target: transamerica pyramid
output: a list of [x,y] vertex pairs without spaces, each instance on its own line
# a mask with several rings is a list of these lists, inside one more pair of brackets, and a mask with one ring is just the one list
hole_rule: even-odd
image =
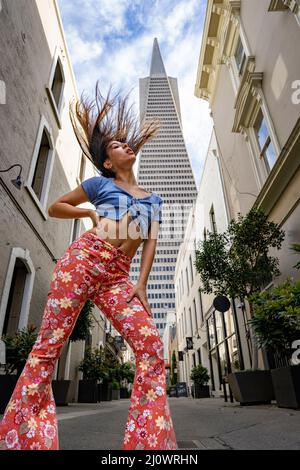
[[[157,38],[154,38],[150,69],[150,76],[139,79],[140,113],[140,121],[147,120],[157,116],[161,119],[162,125],[157,135],[142,147],[139,160],[137,178],[139,186],[150,192],[156,192],[163,200],[162,223],[160,227],[155,256],[150,274],[148,278],[147,295],[153,316],[161,335],[163,335],[167,311],[175,311],[175,297],[174,274],[178,251],[183,238],[188,213],[196,198],[197,189],[191,165],[183,137],[177,79],[167,76],[158,43]],[[143,244],[133,258],[131,278],[137,282]]]

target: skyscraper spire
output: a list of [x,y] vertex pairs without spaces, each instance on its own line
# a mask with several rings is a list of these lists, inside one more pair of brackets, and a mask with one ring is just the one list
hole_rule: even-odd
[[166,77],[166,73],[164,65],[159,47],[157,38],[154,38],[152,53],[150,71],[150,77],[153,76],[162,76]]

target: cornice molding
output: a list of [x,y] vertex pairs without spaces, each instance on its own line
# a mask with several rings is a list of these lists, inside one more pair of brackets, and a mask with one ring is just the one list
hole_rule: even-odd
[[299,11],[299,0],[271,0],[271,2],[269,6],[268,11],[284,11],[288,9],[290,9],[292,13],[297,14]]
[[[219,66],[223,64],[230,65],[230,57],[233,53],[239,21],[238,17],[241,6],[241,0],[223,0],[223,3],[215,3],[215,0],[209,0],[206,13],[203,37],[197,73],[197,78],[194,92],[196,96],[212,101],[219,71]],[[213,29],[217,30],[216,36],[208,36],[209,31]],[[210,59],[209,63],[203,62]],[[212,26],[214,23],[214,29]]]
[[263,73],[255,71],[255,56],[248,56],[246,60],[245,70],[238,90],[234,107],[236,110],[232,132],[244,133],[244,129],[250,127],[261,103],[261,96],[258,90],[262,87]]
[[283,0],[271,0],[271,2],[269,6],[268,11],[283,11],[287,9],[288,8],[284,5]]

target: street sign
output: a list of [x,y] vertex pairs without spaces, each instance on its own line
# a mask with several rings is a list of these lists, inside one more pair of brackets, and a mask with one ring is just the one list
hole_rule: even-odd
[[182,397],[186,397],[188,396],[187,391],[187,387],[186,382],[178,382],[176,386],[177,393],[177,397],[184,396]]
[[228,311],[230,307],[230,303],[229,299],[225,296],[221,295],[217,295],[213,301],[213,304],[215,309],[220,312],[224,312]]

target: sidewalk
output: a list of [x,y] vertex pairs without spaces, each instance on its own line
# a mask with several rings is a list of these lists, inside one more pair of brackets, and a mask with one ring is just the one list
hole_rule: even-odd
[[[171,397],[169,402],[178,443],[180,449],[251,449],[300,449],[300,410],[278,408],[274,405],[242,406],[237,403],[225,402],[219,398],[196,399],[183,397],[179,398]],[[60,439],[60,448],[65,449],[121,449],[123,433],[130,401],[126,399],[96,404],[71,404],[66,407],[58,407],[58,412]]]

